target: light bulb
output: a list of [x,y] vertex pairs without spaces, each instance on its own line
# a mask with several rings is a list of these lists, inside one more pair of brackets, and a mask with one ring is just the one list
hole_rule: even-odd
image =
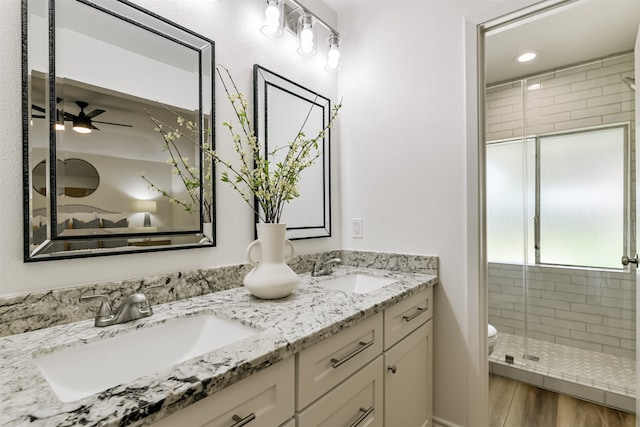
[[64,123],[56,122],[55,125],[55,130],[59,131],[63,131],[65,130],[65,126]]
[[300,35],[300,47],[304,53],[309,54],[313,49],[313,33],[309,27],[310,26],[305,26]]
[[280,13],[276,5],[272,4],[269,4],[266,9],[265,11],[266,19],[267,22],[278,22],[280,17]]
[[280,19],[281,13],[279,8],[278,1],[269,1],[266,9],[265,10],[265,20],[264,24],[261,29],[261,31],[265,36],[272,37],[278,37],[282,35],[282,30],[280,24]]
[[84,134],[91,133],[91,129],[90,129],[83,127],[73,127],[73,130],[77,132],[78,133]]
[[340,59],[340,52],[338,47],[340,40],[336,34],[332,34],[328,39],[329,45],[329,49],[327,55],[327,62],[325,67],[325,71],[332,72],[339,71],[340,67],[339,63]]
[[311,56],[315,55],[316,51],[314,36],[314,33],[312,27],[312,15],[306,14],[299,17],[298,29],[300,42],[299,46],[298,53],[303,56]]

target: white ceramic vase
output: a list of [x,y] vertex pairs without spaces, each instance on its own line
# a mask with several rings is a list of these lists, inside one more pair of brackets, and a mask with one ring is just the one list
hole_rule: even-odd
[[[247,261],[254,267],[244,278],[244,285],[254,296],[264,299],[275,299],[282,298],[290,294],[299,282],[299,276],[286,264],[294,255],[294,247],[292,242],[286,239],[286,224],[262,223],[256,225],[258,238],[247,247],[246,254]],[[285,246],[289,247],[289,254],[285,259]],[[252,257],[259,249],[259,256],[257,260]]]

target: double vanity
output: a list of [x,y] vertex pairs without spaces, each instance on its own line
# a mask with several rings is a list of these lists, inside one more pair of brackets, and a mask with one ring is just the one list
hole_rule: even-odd
[[132,425],[284,426],[345,425],[430,425],[431,415],[433,286],[437,283],[437,272],[403,272],[396,268],[385,269],[349,265],[336,267],[332,275],[312,277],[306,272],[292,294],[280,300],[258,300],[242,286],[153,306],[153,316],[98,329],[90,319],[0,338],[0,356],[2,360],[0,400],[3,408],[0,421],[3,426],[95,425],[99,426]]

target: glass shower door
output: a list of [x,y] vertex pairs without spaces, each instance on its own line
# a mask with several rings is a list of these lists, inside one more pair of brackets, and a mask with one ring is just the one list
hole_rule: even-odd
[[[621,255],[635,254],[635,166],[631,160],[635,158],[635,94],[622,80],[635,72],[633,54],[623,54],[505,84],[487,89],[487,239],[489,263],[489,321],[499,330],[499,343],[490,359],[497,371],[516,368],[535,373],[540,385],[627,410],[635,409],[636,311],[636,291],[635,266],[622,266]],[[521,117],[521,127],[513,126],[513,136],[501,134],[505,127],[503,119]],[[513,112],[510,117],[504,110],[508,105]],[[494,112],[501,120],[491,118]]]

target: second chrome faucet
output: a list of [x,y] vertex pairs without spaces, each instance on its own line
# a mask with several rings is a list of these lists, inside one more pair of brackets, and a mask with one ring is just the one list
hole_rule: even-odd
[[328,275],[332,273],[333,266],[338,264],[342,262],[341,258],[336,257],[334,258],[329,258],[329,254],[324,253],[316,259],[312,272],[311,270],[311,276],[317,277],[318,276]]

